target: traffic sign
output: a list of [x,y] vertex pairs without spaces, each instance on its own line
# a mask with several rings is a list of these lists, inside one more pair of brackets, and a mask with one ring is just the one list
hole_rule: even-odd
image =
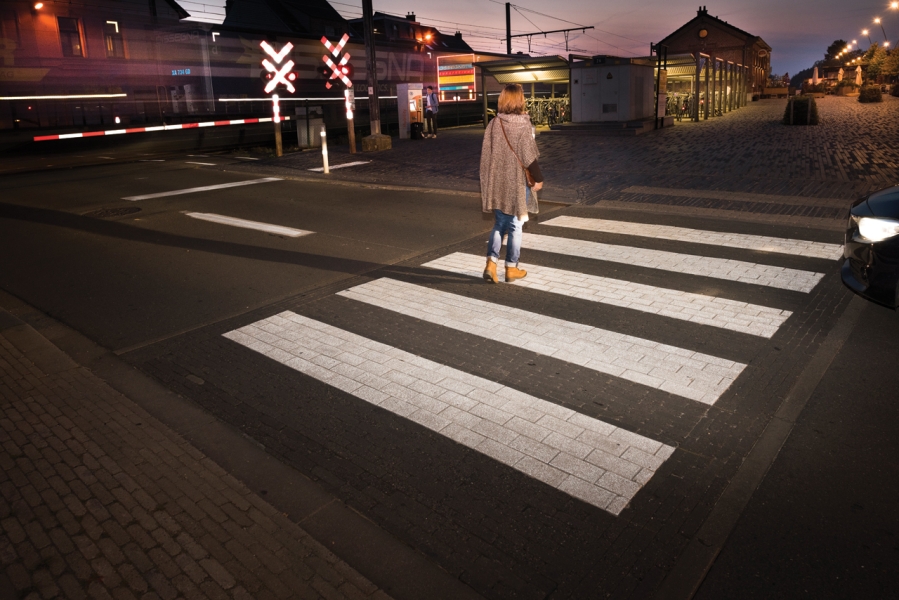
[[261,47],[272,60],[271,62],[268,58],[263,58],[262,65],[266,71],[265,78],[269,80],[264,89],[265,93],[270,93],[276,89],[279,85],[285,87],[291,94],[296,91],[292,83],[296,78],[296,73],[291,72],[295,65],[294,60],[288,60],[282,64],[285,59],[293,48],[293,44],[289,42],[282,47],[280,51],[276,51],[267,41],[263,40],[260,44]]
[[[327,90],[332,87],[330,79],[338,79],[348,87],[352,87],[352,82],[350,78],[353,72],[352,67],[349,63],[351,55],[346,51],[337,64],[330,57],[326,55],[322,58],[324,62],[331,71],[329,81],[325,83]],[[338,57],[349,39],[348,34],[344,34],[340,41],[333,45],[326,37],[322,36],[321,41],[327,50],[336,58]]]

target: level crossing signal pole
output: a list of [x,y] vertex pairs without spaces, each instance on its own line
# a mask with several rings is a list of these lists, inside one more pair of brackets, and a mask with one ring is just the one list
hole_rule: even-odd
[[[265,93],[271,93],[279,88],[283,88],[290,93],[295,93],[295,88],[292,82],[296,80],[297,74],[293,70],[295,62],[288,58],[293,47],[292,43],[288,42],[277,52],[267,41],[263,40],[259,45],[267,56],[262,60],[263,74],[266,83],[264,89]],[[272,120],[274,125],[275,143],[275,152],[278,157],[282,156],[281,120],[279,98],[278,93],[271,96],[273,115]]]

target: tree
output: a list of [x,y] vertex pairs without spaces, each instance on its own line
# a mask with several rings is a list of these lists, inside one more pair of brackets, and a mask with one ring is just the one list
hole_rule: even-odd
[[842,52],[849,45],[847,41],[840,39],[836,40],[828,47],[824,57],[824,62],[832,62],[837,60],[836,56]]
[[881,74],[888,74],[883,70],[888,58],[886,48],[881,47],[876,43],[871,46],[865,55],[864,59],[867,63],[866,77],[876,81]]
[[790,80],[790,86],[797,88],[801,87],[802,83],[813,76],[813,68],[809,68],[800,71],[795,74]]
[[882,67],[882,74],[889,77],[899,75],[899,51],[895,50],[890,51],[887,57],[883,62]]

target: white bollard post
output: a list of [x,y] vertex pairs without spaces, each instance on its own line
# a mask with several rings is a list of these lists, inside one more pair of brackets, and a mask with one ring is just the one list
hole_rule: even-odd
[[328,153],[327,146],[326,127],[323,125],[320,132],[322,144],[323,171],[324,174],[329,174],[329,170]]

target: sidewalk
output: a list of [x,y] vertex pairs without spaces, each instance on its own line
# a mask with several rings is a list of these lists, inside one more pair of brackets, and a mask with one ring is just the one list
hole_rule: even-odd
[[65,598],[168,599],[181,598],[362,598],[385,599],[390,598],[299,527],[173,431],[70,358],[30,326],[0,308],[0,588],[0,599]]

